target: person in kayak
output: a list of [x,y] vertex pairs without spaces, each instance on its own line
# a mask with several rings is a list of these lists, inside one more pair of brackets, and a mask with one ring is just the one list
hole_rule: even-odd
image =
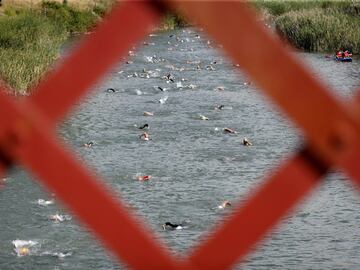
[[352,57],[352,53],[348,50],[347,49],[344,53],[344,57],[347,58],[351,58]]
[[336,58],[339,59],[346,58],[350,58],[352,57],[352,53],[348,50],[344,50],[342,49],[336,52]]

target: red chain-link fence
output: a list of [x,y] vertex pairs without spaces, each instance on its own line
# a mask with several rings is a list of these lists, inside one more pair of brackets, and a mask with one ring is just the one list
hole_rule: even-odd
[[[226,269],[241,261],[259,240],[308,193],[313,189],[330,167],[335,166],[344,170],[356,184],[360,184],[360,169],[356,166],[360,153],[360,113],[356,101],[346,106],[336,99],[322,83],[314,79],[298,61],[288,52],[284,51],[282,43],[261,24],[257,20],[254,12],[244,2],[228,1],[123,1],[118,4],[92,35],[85,39],[65,61],[45,79],[32,96],[19,104],[0,91],[0,165],[3,173],[14,162],[19,162],[31,171],[71,209],[118,257],[130,267],[140,269]],[[109,68],[158,23],[167,9],[181,10],[198,25],[204,28],[244,70],[302,130],[308,142],[306,147],[288,160],[234,212],[232,216],[184,259],[179,259],[170,254],[149,232],[144,230],[121,201],[115,201],[111,193],[96,176],[76,160],[73,154],[65,150],[55,132],[55,126],[70,109]],[[282,50],[282,58],[277,57],[278,50]]]

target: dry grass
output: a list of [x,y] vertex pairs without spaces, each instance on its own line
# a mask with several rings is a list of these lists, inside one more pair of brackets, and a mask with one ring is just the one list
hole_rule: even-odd
[[[67,3],[71,6],[75,8],[81,9],[85,9],[92,8],[97,5],[110,5],[117,1],[115,0],[67,0]],[[10,7],[25,7],[36,8],[40,6],[43,1],[44,0],[3,0],[3,8]],[[63,0],[50,0],[54,2],[63,3]]]

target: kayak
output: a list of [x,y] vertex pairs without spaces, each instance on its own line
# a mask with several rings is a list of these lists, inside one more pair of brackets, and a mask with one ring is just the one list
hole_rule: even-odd
[[346,62],[352,62],[352,58],[350,57],[335,57],[336,62],[337,61]]

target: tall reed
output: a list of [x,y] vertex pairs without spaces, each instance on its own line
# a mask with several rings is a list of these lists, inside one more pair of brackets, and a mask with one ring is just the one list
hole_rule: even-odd
[[332,52],[342,48],[351,50],[355,54],[360,54],[360,17],[352,16],[336,11],[332,11],[316,8],[317,9],[294,11],[288,12],[276,18],[275,22],[277,30],[283,34],[287,39],[297,47],[309,51],[323,51]]
[[77,10],[62,4],[49,2],[45,1],[39,9],[18,9],[10,8],[4,11],[5,15],[0,17],[0,77],[11,87],[22,94],[32,87],[36,85],[44,74],[50,67],[56,58],[58,58],[61,46],[71,32],[81,32],[85,31],[95,24],[99,17],[94,12],[85,10],[83,11]]
[[308,51],[323,51],[332,52],[342,48],[351,50],[356,54],[360,54],[360,2],[351,0],[335,1],[322,0],[314,1],[282,1],[256,0],[254,3],[255,7],[265,10],[267,14],[270,14],[278,32],[298,48]]

